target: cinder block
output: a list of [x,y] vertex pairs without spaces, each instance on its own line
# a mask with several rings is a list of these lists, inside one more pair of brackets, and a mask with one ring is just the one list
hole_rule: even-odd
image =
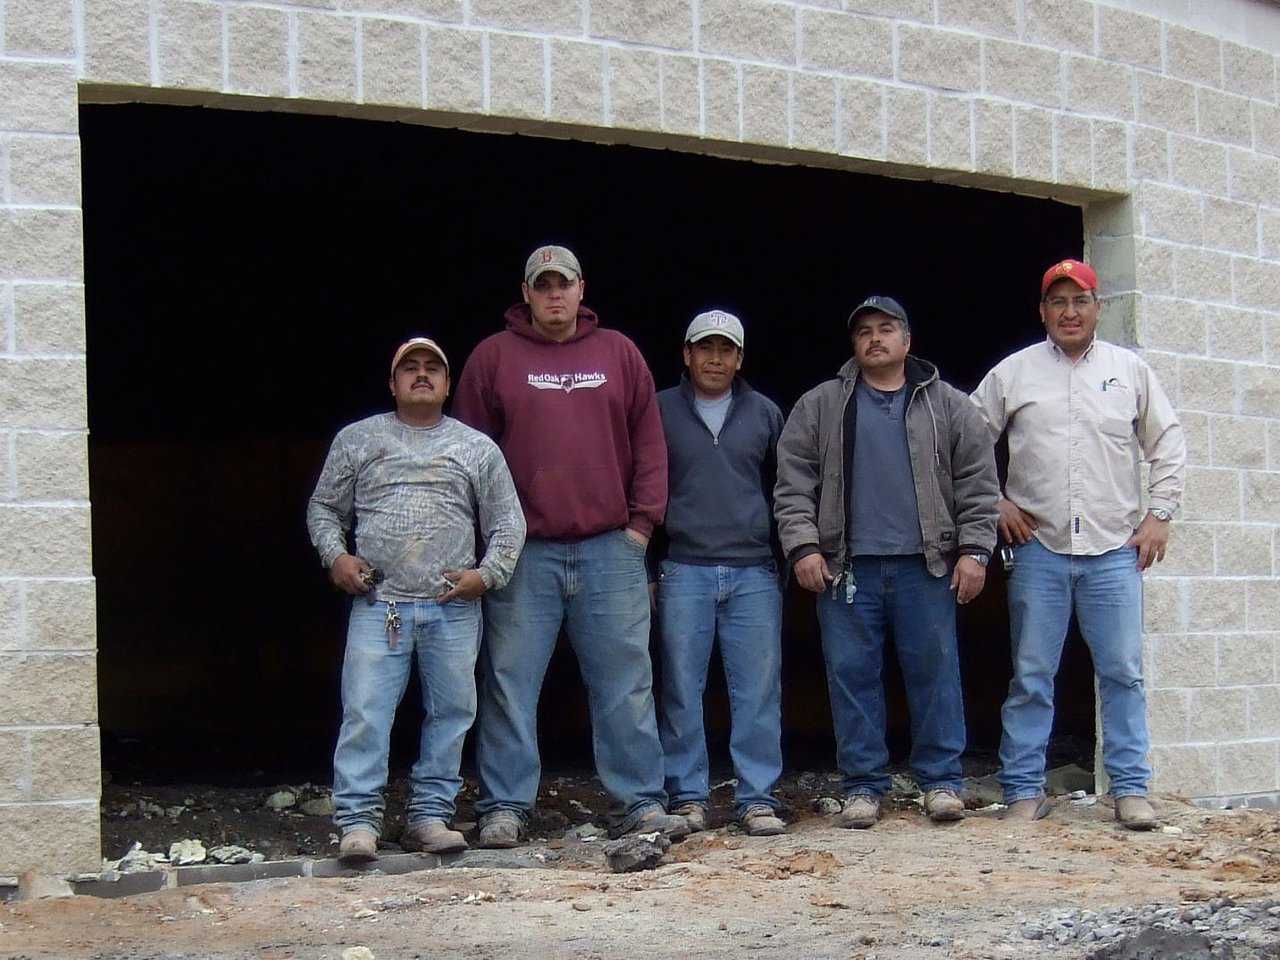
[[30,650],[53,651],[93,651],[96,647],[96,603],[95,582],[87,577],[83,579],[32,580],[25,583],[26,628],[21,647]]
[[1277,758],[1277,743],[1273,741],[1246,741],[1237,743],[1221,743],[1219,748],[1221,783],[1230,786],[1231,791],[1243,793],[1277,790],[1279,765]]
[[1181,388],[1180,405],[1189,409],[1221,413],[1235,413],[1237,408],[1236,365],[1229,362],[1183,358],[1179,364],[1179,376]]
[[[1280,470],[1280,421],[1268,421],[1268,465],[1270,470]],[[1277,564],[1276,575],[1280,575],[1280,564]]]
[[975,36],[931,27],[900,24],[898,28],[898,78],[906,82],[947,89],[975,91],[981,88],[981,40]]
[[1014,175],[1024,179],[1048,182],[1052,180],[1054,167],[1052,115],[1049,111],[1033,107],[1015,107],[1014,112]]
[[223,86],[222,43],[222,6],[195,0],[158,0],[157,17],[159,84],[170,87],[221,90]]
[[1092,186],[1092,127],[1089,119],[1068,113],[1055,113],[1053,117],[1055,144],[1055,182],[1063,185]]
[[1207,350],[1207,326],[1202,305],[1182,300],[1152,296],[1145,296],[1139,308],[1139,332],[1141,345],[1152,349],[1165,350],[1183,354],[1205,354]]
[[1254,100],[1249,103],[1252,114],[1254,137],[1254,146],[1257,151],[1273,156],[1280,154],[1280,108]]
[[701,0],[700,13],[699,49],[705,53],[750,60],[791,65],[796,63],[796,8],[789,4],[764,0]]
[[87,438],[83,432],[59,433],[18,432],[16,436],[17,492],[20,501],[89,500]]
[[226,10],[228,39],[228,83],[230,91],[252,95],[282,97],[289,94],[289,30],[288,15],[282,10],[234,5]]
[[1238,739],[1247,735],[1248,722],[1247,713],[1247,692],[1242,688],[1218,689],[1207,688],[1190,691],[1189,737],[1192,742],[1218,742],[1225,739]]
[[101,855],[98,805],[96,801],[49,804],[17,804],[0,807],[0,874],[17,875],[34,868],[46,873],[63,874],[98,872],[101,868]]
[[[934,0],[844,0],[844,9],[853,12],[913,21],[934,22]],[[839,6],[834,1],[831,6]]]
[[1029,45],[984,38],[984,91],[997,96],[1053,107],[1062,106],[1062,85],[1061,56],[1057,51]]
[[[831,78],[804,73],[792,73],[791,80],[793,89],[792,98],[791,145],[796,148],[826,152],[844,151],[843,144],[837,144],[836,135],[838,120],[836,113],[836,81]],[[876,154],[882,153],[882,148],[878,144]],[[861,135],[865,138],[866,130],[858,130]]]
[[1276,202],[1277,188],[1280,183],[1280,158],[1259,154],[1246,150],[1232,148],[1228,154],[1229,180],[1229,194],[1231,198],[1249,203],[1272,204]]
[[470,113],[480,112],[484,106],[484,61],[483,34],[475,31],[429,27],[426,34],[427,56],[427,105],[430,109]]
[[86,800],[97,801],[101,792],[101,765],[99,728],[95,726],[32,730],[30,734],[31,750],[31,798],[37,800]]
[[80,205],[80,160],[79,139],[72,137],[31,137],[16,135],[9,139],[9,177],[11,202],[21,204],[45,204]]
[[73,29],[74,18],[71,0],[6,0],[3,21],[4,52],[7,56],[54,57],[71,57],[76,53]]
[[1177,133],[1193,135],[1198,133],[1197,118],[1196,87],[1180,80],[1138,70],[1136,74],[1137,88],[1137,119],[1141,123],[1170,130]]
[[1241,518],[1240,495],[1240,477],[1238,471],[1229,469],[1216,469],[1200,467],[1188,467],[1186,474],[1186,484],[1181,511],[1187,520],[1210,520],[1237,521]]
[[0,425],[49,429],[78,429],[86,426],[85,363],[79,360],[29,359],[21,360],[0,358]]
[[1070,50],[1092,55],[1094,49],[1094,4],[1088,0],[1024,0],[1024,40],[1061,50]]
[[888,86],[884,91],[886,134],[886,159],[897,163],[925,165],[929,162],[928,147],[928,95],[922,91]]
[[[1179,182],[1171,176],[1170,145],[1170,136],[1167,131],[1153,127],[1134,125],[1134,179]],[[1211,145],[1222,152],[1222,180],[1223,188],[1220,192],[1225,192],[1226,174],[1226,148],[1219,145]]]
[[[1187,629],[1188,611],[1184,581],[1152,577],[1144,580],[1143,594],[1144,632],[1151,634],[1183,635]],[[1180,683],[1173,684],[1161,683],[1166,686],[1172,685],[1185,686],[1190,684]]]
[[489,109],[491,113],[504,116],[542,118],[545,107],[544,74],[544,42],[541,38],[499,34],[489,34]]
[[1138,229],[1147,237],[1187,243],[1200,244],[1203,239],[1203,226],[1200,194],[1155,183],[1142,183],[1137,192]]
[[[1273,262],[1242,257],[1237,257],[1234,261],[1235,291],[1236,302],[1242,305],[1273,311],[1280,310],[1280,265]],[[1271,408],[1273,416],[1276,408]]]
[[362,52],[362,99],[364,103],[423,107],[423,27],[416,23],[398,20],[365,18],[360,21]]
[[[663,56],[661,63],[662,91],[662,130],[671,133],[698,135],[701,131],[700,72],[698,60],[692,57]],[[801,92],[798,85],[796,95],[797,115],[803,108],[801,102]],[[832,81],[825,81],[830,86]]]
[[[1188,463],[1200,466],[1212,465],[1209,423],[1210,415],[1205,413],[1186,411],[1179,411],[1179,417],[1183,427],[1188,454]],[[1212,538],[1208,545],[1209,556],[1212,557]],[[1213,573],[1211,561],[1209,567],[1201,573]],[[1185,524],[1179,524],[1179,528],[1185,527]],[[1172,575],[1173,571],[1167,571]]]
[[92,654],[68,653],[45,654],[3,653],[0,657],[0,693],[0,725],[95,723],[97,710],[95,658]]
[[974,101],[975,152],[975,168],[976,172],[1002,176],[1012,176],[1014,171],[1013,142],[1013,110],[1010,105],[983,99]]
[[1171,23],[1165,23],[1165,70],[1170,75],[1196,83],[1220,88],[1222,84],[1222,67],[1221,44],[1217,37]]
[[841,154],[875,159],[885,157],[885,151],[888,105],[886,101],[886,88],[882,85],[868,81],[847,80],[839,82],[840,99],[839,142],[838,150]]
[[78,101],[75,67],[69,64],[26,61],[0,61],[0,128],[33,132],[74,133],[78,128]]
[[1123,120],[1131,120],[1135,113],[1135,85],[1132,68],[1128,65],[1086,56],[1069,56],[1067,60],[1067,104],[1073,112],[1099,114]]
[[1205,307],[1209,330],[1209,351],[1211,355],[1238,360],[1257,360],[1265,355],[1265,326],[1263,314],[1216,305]]
[[888,78],[893,76],[893,30],[889,21],[858,16],[837,11],[800,10],[801,48],[800,63],[803,67],[876,77]]
[[88,508],[77,506],[39,507],[0,504],[0,575],[35,576],[88,576],[90,566]]
[[1267,51],[1244,46],[1224,39],[1222,46],[1224,87],[1227,91],[1263,101],[1274,102],[1276,98],[1276,72],[1274,56]]
[[933,166],[967,171],[973,169],[970,100],[952,96],[930,94],[929,99],[929,152],[930,162]]
[[748,142],[784,146],[789,144],[789,78],[786,71],[772,68],[743,65],[742,70],[742,139]]
[[85,349],[84,288],[82,284],[19,284],[13,286],[15,336],[18,353],[82,353]]
[[1225,631],[1244,630],[1246,622],[1246,581],[1219,579],[1194,579],[1189,581],[1189,631],[1194,632],[1220,633]]
[[0,803],[10,803],[31,799],[31,778],[29,740],[27,730],[0,730]]
[[68,280],[79,282],[83,274],[83,246],[81,213],[76,209],[19,208],[0,212],[0,262],[5,263],[14,276],[29,280]]
[[1237,686],[1271,684],[1276,680],[1275,670],[1276,640],[1274,634],[1232,634],[1220,637],[1218,651],[1218,669],[1219,683],[1225,686]]
[[1189,798],[1217,795],[1217,765],[1216,748],[1211,746],[1189,746],[1165,746],[1153,748],[1151,754],[1153,777],[1152,788],[1159,792],[1174,794]]
[[1226,194],[1226,147],[1220,144],[1171,134],[1169,138],[1169,157],[1172,170],[1171,182],[1206,193],[1215,193],[1220,196]]
[[1147,692],[1148,718],[1151,741],[1154,745],[1175,744],[1185,743],[1188,738],[1190,693],[1182,689],[1160,689]]
[[1099,54],[1104,58],[1123,62],[1155,71],[1161,71],[1162,65],[1161,22],[1156,18],[1138,14],[1103,4],[1097,7],[1099,26]]
[[1177,296],[1195,300],[1230,302],[1232,297],[1232,270],[1231,255],[1192,247],[1177,247],[1174,252],[1175,292]]
[[1280,686],[1264,686],[1248,689],[1249,707],[1249,737],[1280,737]]
[[738,66],[734,62],[726,60],[704,59],[702,65],[704,132],[706,136],[721,140],[736,141],[740,139],[739,85]]
[[604,48],[598,44],[552,39],[550,43],[551,101],[551,120],[592,125],[601,125],[604,119]]
[[[348,9],[355,9],[361,13],[422,20],[431,20],[447,22],[460,22],[463,18],[463,0],[342,0],[341,7]],[[328,0],[331,6],[334,0]]]
[[[1280,210],[1269,209],[1264,207],[1259,210],[1260,255],[1264,258],[1275,260],[1280,258]],[[1280,341],[1275,345],[1280,348]],[[1277,362],[1269,358],[1269,362]]]
[[357,85],[355,52],[356,32],[356,18],[324,13],[300,13],[296,14],[296,89],[298,97],[339,102],[355,102]]
[[1258,230],[1257,207],[1209,196],[1204,198],[1204,241],[1207,246],[1252,256],[1258,256]]
[[1201,87],[1196,90],[1198,107],[1198,128],[1200,135],[1209,139],[1228,143],[1251,149],[1253,142],[1250,102],[1247,98]]
[[610,123],[614,126],[642,130],[661,130],[661,109],[660,56],[648,51],[612,47],[607,49],[607,78],[611,111]]
[[583,29],[582,0],[470,0],[471,23],[475,24],[543,33],[579,35]]
[[1280,580],[1274,578],[1268,579],[1248,580],[1248,631],[1273,631],[1280,630]]
[[18,581],[1,581],[0,586],[0,650],[8,650],[20,648],[25,642],[25,630],[23,610],[23,584]]
[[[1244,474],[1244,519],[1255,522],[1280,522],[1280,473],[1264,472],[1257,470],[1250,470]],[[1261,572],[1269,574],[1270,564],[1267,570]],[[1265,457],[1265,448],[1260,453]]]
[[150,35],[150,0],[82,0],[85,37],[84,78],[91,82],[149,85],[151,81]]
[[1172,689],[1210,687],[1216,684],[1216,638],[1201,634],[1161,636],[1152,640],[1152,674],[1149,685],[1154,689]]
[[987,35],[1013,37],[1017,35],[1017,0],[937,0],[937,20],[940,25],[958,27]]
[[589,11],[589,32],[593,36],[682,50],[691,49],[693,40],[693,0],[652,0],[640,5],[631,0],[592,0]]
[[[1170,244],[1138,238],[1134,242],[1135,272],[1138,287],[1144,289],[1170,291],[1174,289],[1175,265],[1175,247]],[[1176,376],[1173,387],[1176,391]]]

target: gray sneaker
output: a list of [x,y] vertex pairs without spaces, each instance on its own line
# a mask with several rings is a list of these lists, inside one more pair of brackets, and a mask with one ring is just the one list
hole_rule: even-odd
[[740,822],[743,829],[750,837],[784,835],[786,828],[785,822],[776,815],[775,810],[768,806],[763,804],[749,807],[740,818]]
[[705,805],[695,802],[685,802],[672,809],[670,815],[682,817],[687,821],[691,833],[701,832],[707,830],[707,813]]
[[516,815],[508,812],[496,812],[483,818],[479,827],[478,847],[493,849],[506,849],[516,847],[520,842],[522,830],[522,823]]
[[412,852],[445,853],[458,851],[467,849],[468,845],[462,833],[448,828],[443,820],[433,819],[409,825],[402,833],[400,843],[402,849]]
[[845,828],[866,829],[875,825],[880,816],[880,798],[870,794],[858,794],[850,794],[845,800],[841,811],[837,818],[838,825]]

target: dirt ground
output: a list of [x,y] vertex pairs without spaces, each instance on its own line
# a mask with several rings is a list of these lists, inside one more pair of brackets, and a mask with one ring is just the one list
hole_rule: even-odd
[[[365,945],[375,958],[570,957],[576,958],[737,957],[746,952],[779,957],[897,958],[1082,957],[1094,947],[1027,941],[1020,934],[1020,922],[1058,910],[1200,902],[1221,896],[1251,902],[1280,896],[1280,814],[1269,811],[1205,811],[1166,797],[1158,805],[1171,832],[1134,833],[1118,829],[1106,798],[1088,807],[1061,801],[1050,819],[1026,826],[1001,822],[998,812],[975,810],[957,825],[931,825],[910,801],[899,804],[871,831],[840,830],[815,812],[794,809],[795,823],[785,837],[747,838],[725,824],[679,843],[655,871],[611,875],[600,859],[563,857],[558,868],[514,869],[445,868],[392,877],[372,873],[357,878],[268,880],[236,885],[195,886],[116,900],[77,898],[0,905],[0,958],[217,958],[341,960],[344,949]],[[537,844],[553,861],[566,841]]]

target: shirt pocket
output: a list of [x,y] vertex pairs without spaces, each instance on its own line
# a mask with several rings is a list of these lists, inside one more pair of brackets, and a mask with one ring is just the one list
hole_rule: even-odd
[[1109,417],[1103,416],[1098,423],[1098,428],[1101,433],[1113,439],[1126,442],[1132,439],[1135,435],[1132,421],[1115,417]]

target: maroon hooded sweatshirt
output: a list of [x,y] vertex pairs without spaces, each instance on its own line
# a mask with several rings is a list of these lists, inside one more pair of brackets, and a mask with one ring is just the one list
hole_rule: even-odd
[[635,344],[618,331],[600,328],[595,312],[579,306],[575,335],[565,342],[549,341],[534,328],[528,304],[511,306],[505,314],[507,329],[483,340],[469,356],[457,384],[452,411],[458,419],[495,439],[506,457],[525,513],[529,537],[569,542],[627,526],[648,536],[662,520],[667,500],[667,453],[651,372]]

